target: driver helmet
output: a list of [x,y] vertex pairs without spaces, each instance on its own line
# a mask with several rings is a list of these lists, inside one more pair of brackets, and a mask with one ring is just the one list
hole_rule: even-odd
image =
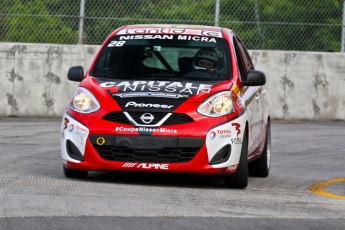
[[202,48],[195,54],[193,62],[194,66],[201,68],[209,69],[213,69],[217,68],[218,64],[219,57],[217,52],[213,49],[210,49]]

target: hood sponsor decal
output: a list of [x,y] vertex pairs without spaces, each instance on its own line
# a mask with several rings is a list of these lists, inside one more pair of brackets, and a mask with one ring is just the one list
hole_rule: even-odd
[[134,81],[136,80],[128,81],[111,81],[108,79],[95,79],[99,82],[99,86],[106,90],[119,105],[123,111],[140,111],[147,112],[154,111],[171,112],[175,110],[185,101],[195,95],[206,94],[210,94],[212,86],[218,83],[217,81],[210,81],[206,82],[198,81],[187,82],[181,81],[182,82],[173,81]]
[[181,82],[159,81],[124,81],[119,83],[115,82],[104,82],[99,84],[103,88],[108,88],[117,87],[117,93],[122,92],[120,93],[127,92],[162,92],[175,93],[191,95],[202,93],[210,93],[210,91],[212,84],[197,83],[193,82],[194,83],[188,82]]
[[151,97],[168,98],[177,98],[175,99],[182,98],[189,98],[189,95],[185,95],[173,93],[153,92],[135,92],[131,93],[113,93],[112,96],[114,96],[122,98],[140,97]]

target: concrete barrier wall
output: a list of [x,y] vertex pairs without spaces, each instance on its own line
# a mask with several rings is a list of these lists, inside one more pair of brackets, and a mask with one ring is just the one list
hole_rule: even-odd
[[[82,65],[86,71],[100,46],[55,45],[5,43],[0,43],[0,117],[61,117],[78,84],[67,79],[68,70],[71,66]],[[267,74],[266,94],[270,105],[270,111],[272,119],[294,120],[345,120],[345,65],[344,54],[336,53],[297,52],[279,51],[270,51],[250,50],[256,69],[261,70]]]

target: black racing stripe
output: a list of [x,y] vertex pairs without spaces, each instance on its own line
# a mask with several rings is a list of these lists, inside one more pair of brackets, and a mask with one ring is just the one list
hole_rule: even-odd
[[88,128],[88,126],[87,125],[76,118],[75,117],[75,116],[70,113],[69,109],[67,109],[66,112],[66,114],[81,124]]
[[210,128],[207,132],[207,133],[212,129],[219,126],[224,124],[227,123],[231,122],[231,121],[240,117],[245,113],[245,109],[242,110],[242,111],[235,116],[230,118],[231,119],[229,119],[214,126]]

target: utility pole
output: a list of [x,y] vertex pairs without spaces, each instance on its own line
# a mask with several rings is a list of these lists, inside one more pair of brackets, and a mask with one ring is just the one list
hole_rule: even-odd
[[219,25],[219,21],[220,7],[220,0],[216,0],[215,15],[215,24],[214,24],[217,28]]
[[345,40],[344,42],[345,38],[345,0],[343,0],[343,23],[341,29],[342,27],[341,32],[341,52],[344,53],[345,49]]
[[83,30],[84,18],[85,0],[81,0],[80,3],[80,11],[79,22],[79,26],[78,43],[79,45],[83,44]]

